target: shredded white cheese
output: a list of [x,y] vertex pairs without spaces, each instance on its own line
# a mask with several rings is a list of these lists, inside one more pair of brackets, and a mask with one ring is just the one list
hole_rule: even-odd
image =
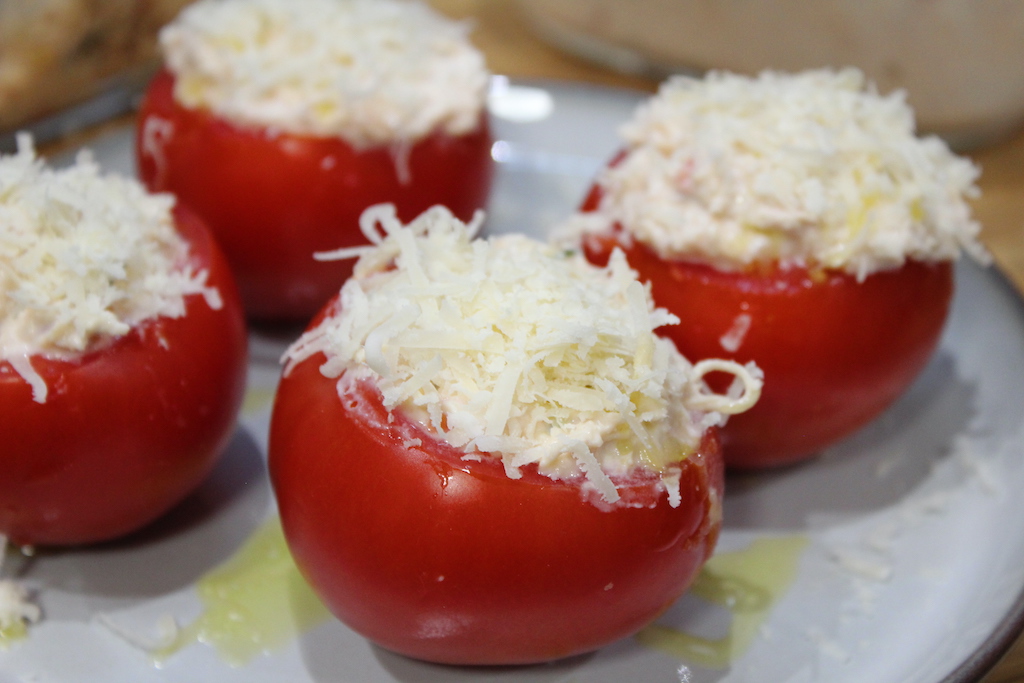
[[730,353],[735,353],[742,345],[748,331],[752,323],[752,316],[747,313],[740,313],[735,317],[731,326],[719,339],[720,346],[726,351]]
[[74,165],[62,170],[50,170],[35,155],[29,136],[18,136],[18,154],[0,157],[0,361],[7,361],[32,387],[35,401],[46,402],[47,387],[30,363],[33,356],[70,357],[122,335],[141,322],[158,316],[179,317],[185,313],[184,296],[201,293],[213,309],[221,306],[219,291],[206,285],[207,271],[195,271],[188,263],[188,246],[174,228],[171,212],[174,199],[169,195],[149,195],[136,180],[103,174],[87,152],[81,153]]
[[398,0],[202,0],[186,8],[160,35],[166,65],[176,76],[175,98],[187,108],[205,108],[238,123],[315,136],[339,136],[358,146],[392,144],[417,140],[438,129],[457,136],[476,129],[485,101],[489,76],[481,54],[468,42],[468,25],[449,20],[423,4]]
[[[679,320],[653,305],[647,288],[638,281],[618,250],[606,269],[593,266],[582,256],[516,234],[473,240],[483,214],[467,226],[442,207],[434,207],[405,227],[391,205],[378,205],[363,213],[362,230],[374,245],[321,255],[321,259],[362,254],[351,278],[341,289],[339,309],[302,337],[286,352],[286,370],[321,351],[327,359],[320,369],[326,377],[337,377],[343,399],[359,379],[371,378],[381,390],[386,408],[405,411],[472,458],[487,454],[500,457],[510,478],[521,476],[520,468],[532,464],[552,479],[581,477],[609,503],[620,498],[611,478],[641,468],[660,473],[671,503],[679,504],[677,463],[695,450],[706,427],[751,406],[761,391],[759,371],[727,361],[704,361],[695,368],[653,329]],[[714,369],[734,374],[744,390],[736,397],[711,394],[701,377]]]
[[597,180],[605,193],[596,212],[574,217],[562,232],[607,232],[617,225],[665,258],[700,261],[724,270],[741,270],[754,263],[843,270],[862,279],[871,273],[900,267],[907,259],[929,262],[954,260],[962,249],[985,263],[989,257],[978,241],[979,229],[967,202],[978,193],[975,183],[979,171],[969,160],[955,156],[938,137],[916,138],[914,118],[901,93],[880,97],[857,70],[818,70],[792,74],[765,72],[754,78],[714,71],[702,79],[679,76],[666,81],[656,96],[641,106],[623,130],[625,156]]
[[851,574],[863,579],[878,582],[886,582],[891,579],[893,572],[893,564],[886,558],[882,557],[875,553],[865,553],[851,547],[834,547],[829,550],[830,558],[840,567]]

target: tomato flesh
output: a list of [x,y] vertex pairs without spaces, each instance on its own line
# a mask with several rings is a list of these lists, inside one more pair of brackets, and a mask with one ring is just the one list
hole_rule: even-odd
[[[859,282],[851,275],[833,270],[816,275],[801,268],[755,272],[723,272],[706,265],[664,259],[636,239],[624,246],[614,235],[586,237],[584,247],[590,261],[604,264],[615,245],[625,248],[627,259],[642,281],[650,282],[655,303],[678,315],[682,323],[657,330],[674,341],[681,353],[693,362],[707,358],[727,358],[743,363],[754,361],[764,372],[764,387],[758,403],[746,413],[732,416],[721,432],[727,467],[752,468],[790,464],[815,455],[874,419],[904,392],[928,362],[941,336],[953,292],[952,264],[909,262],[899,269],[875,273]],[[730,349],[728,334],[732,329],[740,340],[738,348]],[[722,392],[726,387],[712,381],[713,388]]]
[[[190,109],[178,104],[173,95],[174,76],[165,70],[153,79],[140,109],[136,149],[140,177],[151,190],[172,192],[206,221],[225,250],[235,273],[250,318],[307,321],[338,289],[351,272],[352,261],[320,262],[313,260],[313,253],[367,243],[359,228],[358,218],[367,206],[384,202],[395,203],[400,220],[408,222],[434,204],[446,205],[458,218],[468,221],[476,210],[485,206],[492,181],[491,138],[487,116],[482,113],[478,129],[459,137],[436,132],[404,150],[378,146],[357,150],[342,139],[276,133],[260,128],[237,126],[203,109]],[[403,166],[409,172],[406,179],[399,173]]]
[[31,364],[49,387],[45,403],[34,402],[29,384],[5,361],[0,361],[0,508],[0,531],[17,544],[46,545],[83,544],[115,538],[140,528],[180,501],[206,477],[232,433],[245,385],[247,338],[241,304],[227,263],[203,224],[193,215],[181,208],[175,210],[177,228],[190,244],[190,263],[209,272],[207,284],[219,290],[223,305],[218,311],[210,308],[200,293],[186,297],[186,314],[179,318],[153,318],[105,346],[65,361],[34,355]]
[[376,387],[363,380],[356,391],[340,400],[336,381],[319,374],[322,356],[302,362],[283,378],[275,402],[270,435],[270,472],[288,544],[300,569],[331,611],[352,629],[385,648],[415,658],[454,664],[512,664],[547,661],[592,650],[640,630],[682,594],[712,551],[719,531],[723,468],[716,433],[710,429],[698,453],[682,462],[682,503],[673,509],[651,473],[619,488],[624,498],[637,505],[598,506],[584,500],[579,482],[557,482],[527,469],[518,480],[508,478],[496,460],[464,461],[461,452],[427,433],[422,426],[397,412],[390,423]]

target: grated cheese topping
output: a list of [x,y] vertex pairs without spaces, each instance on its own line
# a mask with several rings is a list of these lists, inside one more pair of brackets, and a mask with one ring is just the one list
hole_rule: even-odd
[[857,70],[817,70],[791,74],[768,71],[752,78],[723,72],[710,72],[704,79],[676,76],[663,84],[658,94],[640,107],[622,129],[626,155],[597,180],[605,194],[596,213],[574,217],[561,231],[570,234],[610,231],[615,224],[665,258],[705,262],[723,270],[742,270],[755,263],[847,271],[861,279],[874,272],[898,268],[908,259],[930,262],[956,259],[962,249],[984,263],[989,257],[977,239],[981,227],[971,216],[968,200],[977,195],[978,169],[967,159],[955,156],[938,137],[916,138],[914,117],[901,92],[881,97]]
[[485,101],[489,77],[481,54],[468,42],[469,25],[449,20],[423,4],[401,0],[202,0],[188,7],[159,34],[166,65],[176,76],[175,98],[186,107],[208,109],[234,122],[299,134],[342,137],[357,147],[415,141],[438,129],[457,136],[476,129]]
[[[762,382],[757,367],[711,359],[692,366],[670,342],[654,334],[653,329],[679,320],[654,304],[618,249],[605,269],[594,267],[581,255],[516,234],[473,240],[483,215],[466,225],[438,205],[405,226],[397,219],[393,205],[377,205],[364,212],[361,228],[373,245],[319,255],[321,259],[360,256],[351,279],[342,287],[338,309],[297,341],[285,354],[286,373],[296,364],[322,351],[327,359],[320,372],[338,380],[341,398],[353,391],[357,381],[369,378],[380,388],[386,408],[402,410],[473,459],[485,454],[501,458],[508,477],[519,478],[522,467],[534,463],[540,472],[555,479],[584,477],[585,487],[610,504],[620,499],[612,479],[642,468],[659,473],[672,505],[679,504],[678,463],[694,452],[709,425],[723,423],[725,415],[747,410],[758,398]],[[731,372],[740,390],[728,395],[712,394],[703,381],[705,372]]]
[[185,314],[184,296],[201,293],[212,308],[220,308],[219,291],[206,285],[207,271],[195,271],[187,262],[188,246],[175,230],[172,217],[173,196],[148,194],[136,180],[103,174],[88,152],[80,153],[74,165],[62,170],[49,169],[36,157],[30,136],[20,135],[15,155],[0,156],[0,361],[7,361],[32,387],[35,401],[44,403],[48,388],[30,364],[33,356],[70,358],[122,335],[145,320],[160,316],[175,318]]

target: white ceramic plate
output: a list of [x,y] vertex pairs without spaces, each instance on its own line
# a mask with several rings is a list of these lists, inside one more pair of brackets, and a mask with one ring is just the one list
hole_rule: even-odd
[[[47,618],[0,655],[0,681],[136,683],[173,681],[406,682],[506,681],[563,682],[677,681],[681,683],[812,682],[927,683],[977,681],[1022,628],[1024,581],[1024,425],[1024,312],[1017,296],[998,274],[965,263],[957,267],[958,289],[951,319],[936,357],[906,396],[873,425],[806,465],[778,472],[729,478],[722,538],[713,568],[702,577],[700,595],[686,595],[652,629],[587,656],[538,667],[470,669],[427,665],[381,651],[329,618],[293,633],[240,665],[230,665],[217,648],[196,641],[158,664],[131,640],[153,641],[163,618],[187,626],[204,612],[194,586],[229,558],[274,514],[264,461],[270,400],[278,372],[276,360],[291,334],[254,334],[249,396],[240,426],[221,465],[202,489],[153,528],[126,541],[84,550],[41,553],[27,561],[10,554],[7,566],[35,591]],[[488,229],[541,234],[575,207],[593,174],[616,149],[616,126],[629,116],[640,95],[579,85],[541,83],[512,86],[494,99],[500,168]],[[93,142],[98,159],[107,167],[131,173],[130,131],[122,129]],[[280,618],[295,611],[286,600]]]

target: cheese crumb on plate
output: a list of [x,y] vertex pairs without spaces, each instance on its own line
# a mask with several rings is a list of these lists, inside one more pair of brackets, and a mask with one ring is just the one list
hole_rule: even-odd
[[[16,636],[20,633],[29,625],[38,622],[42,616],[40,608],[32,602],[26,589],[20,584],[12,580],[0,578],[0,645],[6,636]],[[8,543],[6,536],[0,533],[0,571],[2,569]]]

